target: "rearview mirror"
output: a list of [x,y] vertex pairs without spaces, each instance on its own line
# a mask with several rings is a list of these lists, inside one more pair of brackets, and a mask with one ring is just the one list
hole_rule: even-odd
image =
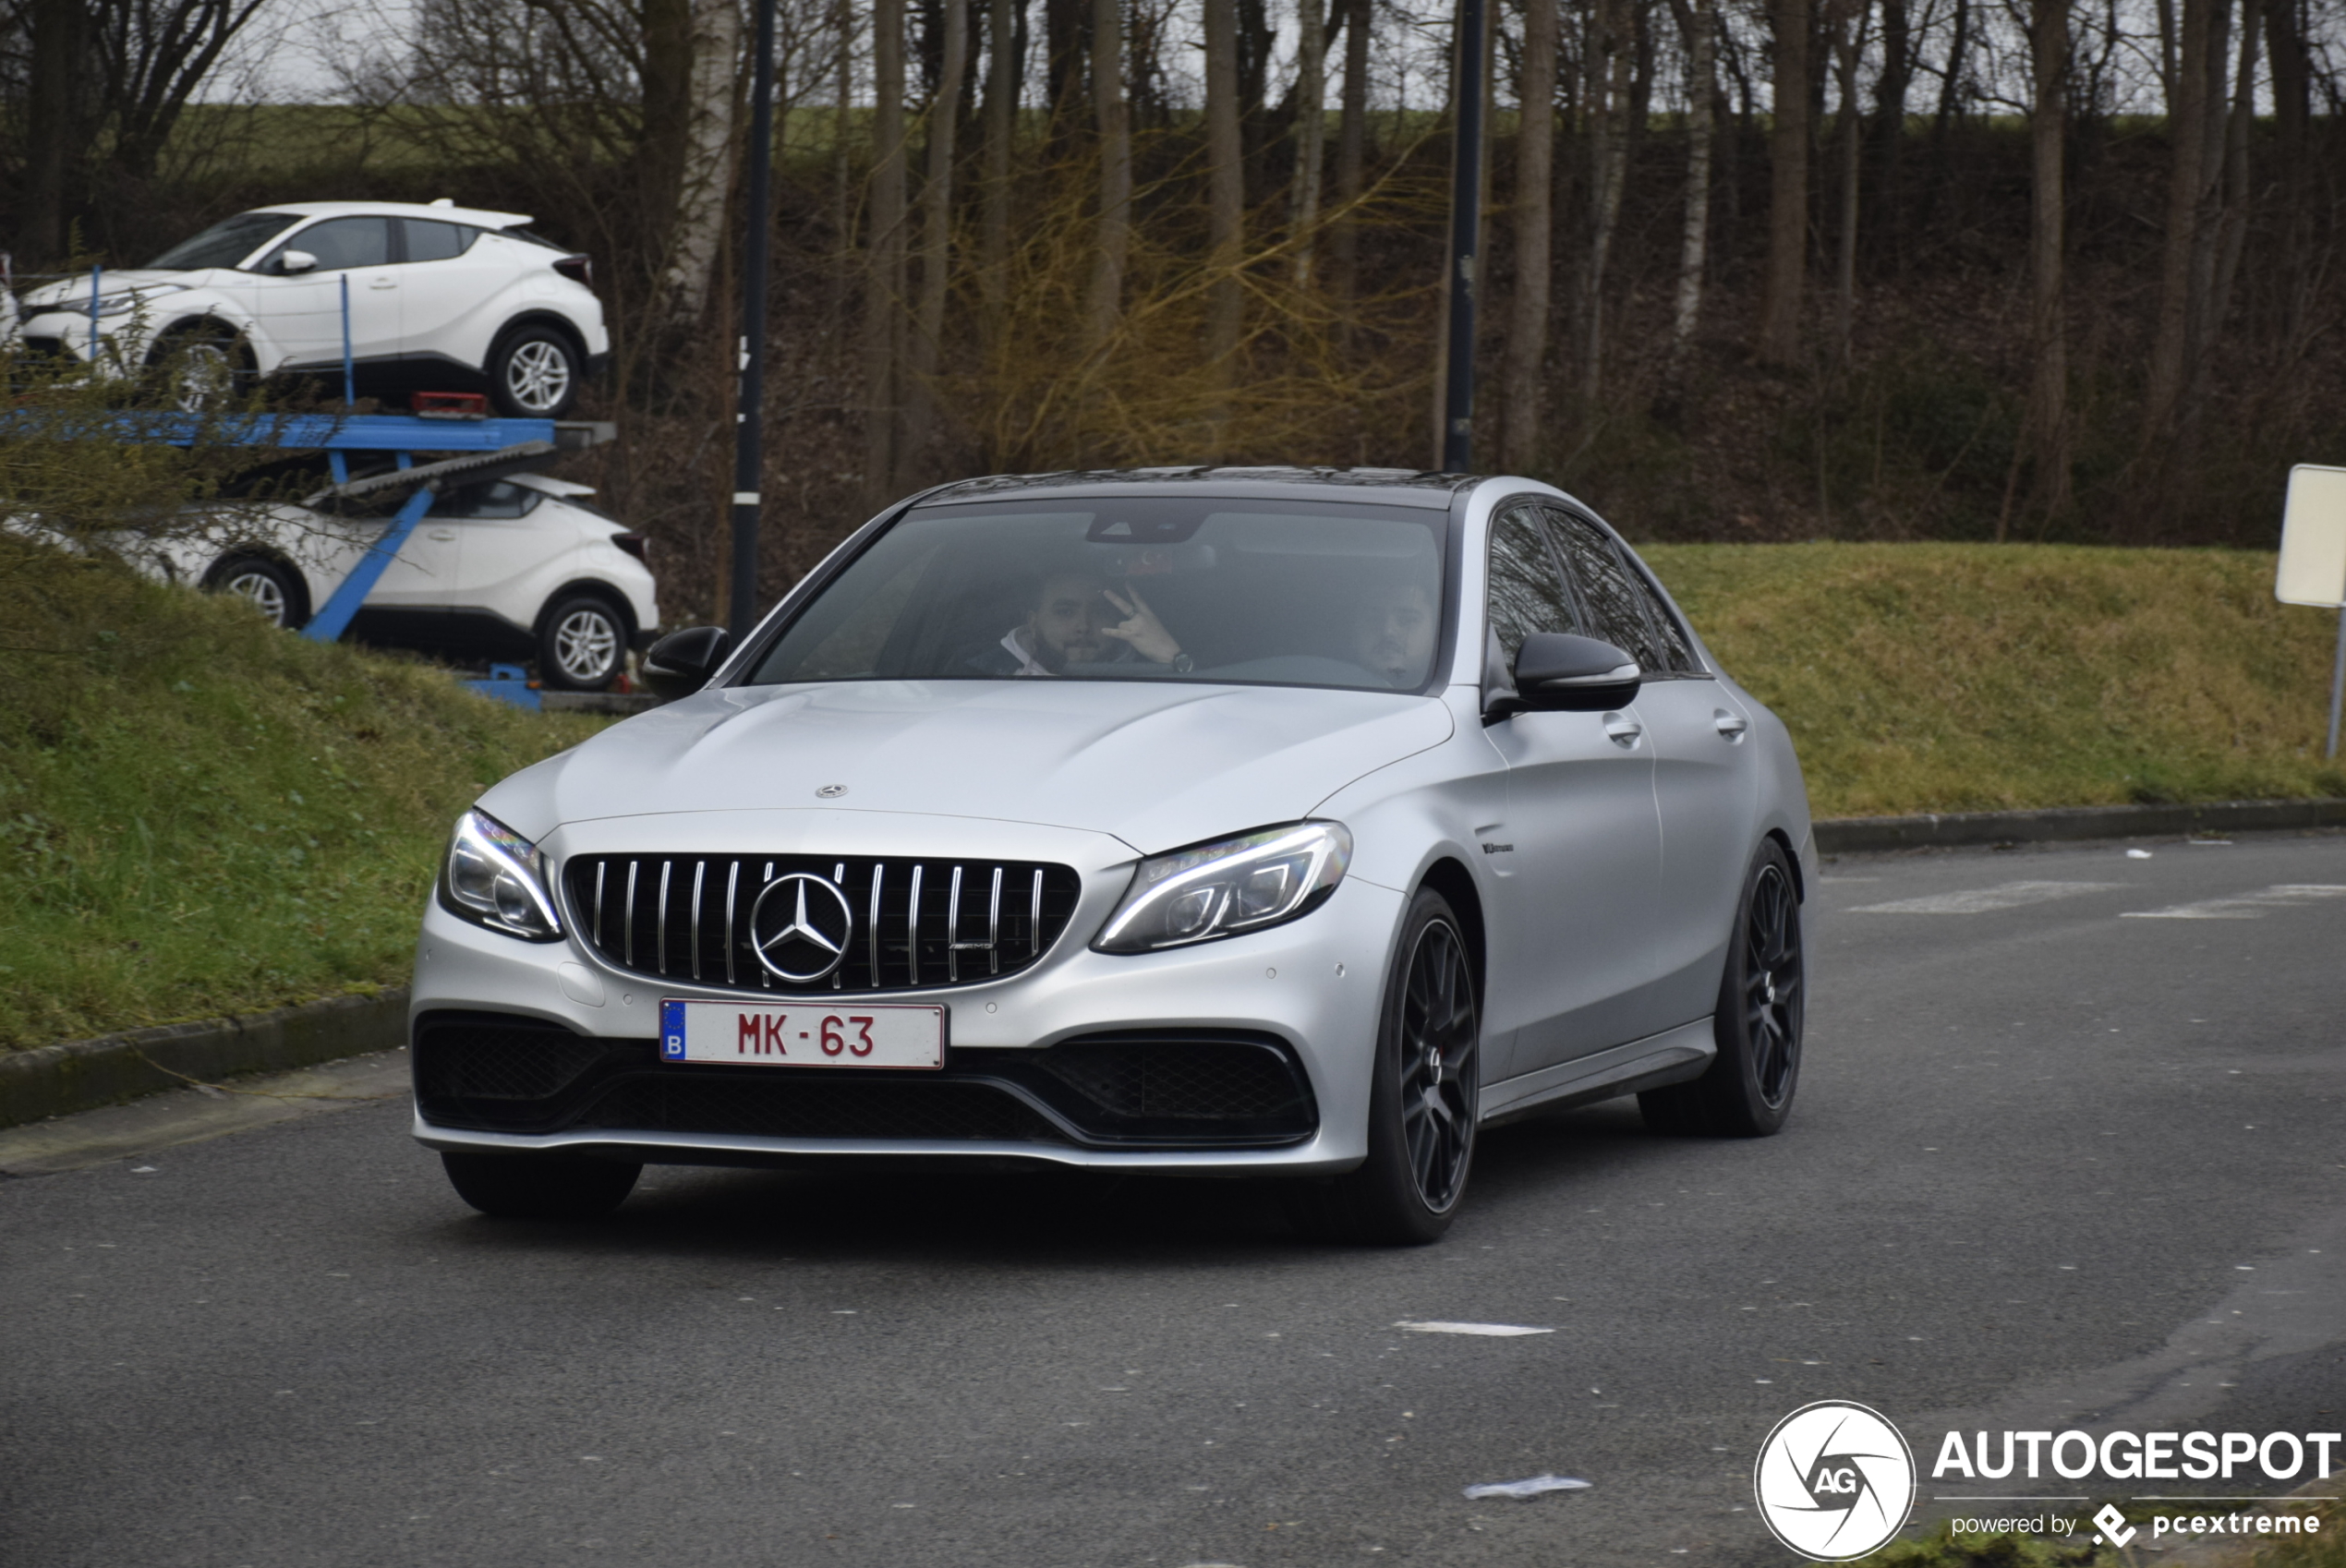
[[672,633],[655,643],[645,657],[641,670],[644,679],[656,693],[672,699],[697,692],[722,663],[732,646],[730,632],[721,627],[701,626]]
[[279,269],[282,273],[289,274],[312,271],[318,265],[317,258],[311,253],[297,249],[288,249],[281,253],[279,260]]
[[1598,711],[1616,707],[1633,700],[1642,681],[1642,670],[1633,657],[1619,647],[1594,638],[1565,633],[1532,633],[1526,636],[1516,658],[1513,678],[1521,707],[1536,711]]

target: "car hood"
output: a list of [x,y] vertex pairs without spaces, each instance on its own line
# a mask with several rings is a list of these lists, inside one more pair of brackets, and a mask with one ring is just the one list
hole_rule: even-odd
[[482,808],[533,839],[563,824],[635,814],[795,808],[919,814],[1013,821],[1106,832],[1146,853],[1302,816],[1350,780],[1449,739],[1453,718],[1439,699],[1403,694],[1167,683],[1007,681],[875,682],[714,690],[638,717],[500,784],[482,799]]
[[[146,269],[109,269],[98,277],[98,289],[102,297],[128,291],[184,287],[205,273]],[[91,295],[91,276],[86,272],[74,277],[54,282],[25,292],[21,301],[26,308],[40,310],[87,305]]]

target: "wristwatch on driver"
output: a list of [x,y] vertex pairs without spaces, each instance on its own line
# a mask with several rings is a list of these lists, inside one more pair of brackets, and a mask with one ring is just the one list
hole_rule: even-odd
[[1171,668],[1178,672],[1188,673],[1194,670],[1194,662],[1191,657],[1185,652],[1177,652],[1169,662]]

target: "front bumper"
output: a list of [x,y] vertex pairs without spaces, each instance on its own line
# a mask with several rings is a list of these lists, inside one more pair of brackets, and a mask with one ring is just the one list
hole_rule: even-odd
[[[723,844],[837,853],[971,853],[1074,864],[1084,886],[1070,924],[1033,969],[984,983],[872,994],[824,993],[824,1001],[939,1004],[948,1013],[947,1069],[937,1074],[658,1063],[654,1045],[662,998],[770,1004],[786,998],[629,972],[576,938],[534,945],[491,933],[431,904],[425,917],[409,1018],[419,1084],[414,1135],[432,1149],[482,1152],[565,1150],[654,1163],[784,1165],[853,1158],[1230,1174],[1340,1172],[1362,1159],[1381,979],[1404,902],[1397,893],[1350,878],[1311,916],[1256,934],[1152,955],[1099,955],[1086,946],[1129,882],[1130,849],[1101,835],[1005,824],[842,812],[732,814],[804,822],[723,825]],[[559,1088],[500,1104],[466,1099],[449,1052],[433,1030],[498,1022],[565,1031],[541,1037],[574,1061],[529,1089]],[[1197,1095],[1209,1102],[1238,1076],[1250,1084],[1240,1116],[1150,1116],[1095,1082],[1148,1053],[1158,1075],[1223,1074]],[[672,826],[673,841],[645,847],[647,825],[677,819],[632,818],[550,836],[550,856],[606,851],[632,829],[631,849],[716,851],[708,836]],[[1271,1058],[1298,1082],[1293,1099],[1273,1105]]]

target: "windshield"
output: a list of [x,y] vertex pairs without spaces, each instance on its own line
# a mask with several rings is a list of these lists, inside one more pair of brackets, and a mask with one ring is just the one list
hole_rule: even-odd
[[215,224],[168,250],[148,265],[154,270],[196,270],[234,267],[290,225],[299,221],[297,214],[263,211],[241,213]]
[[1440,621],[1445,512],[1367,505],[1179,497],[937,506],[914,510],[870,546],[802,612],[756,669],[751,683],[889,680],[1070,679],[1099,681],[1162,680],[1393,690],[1420,688],[1430,674]]

